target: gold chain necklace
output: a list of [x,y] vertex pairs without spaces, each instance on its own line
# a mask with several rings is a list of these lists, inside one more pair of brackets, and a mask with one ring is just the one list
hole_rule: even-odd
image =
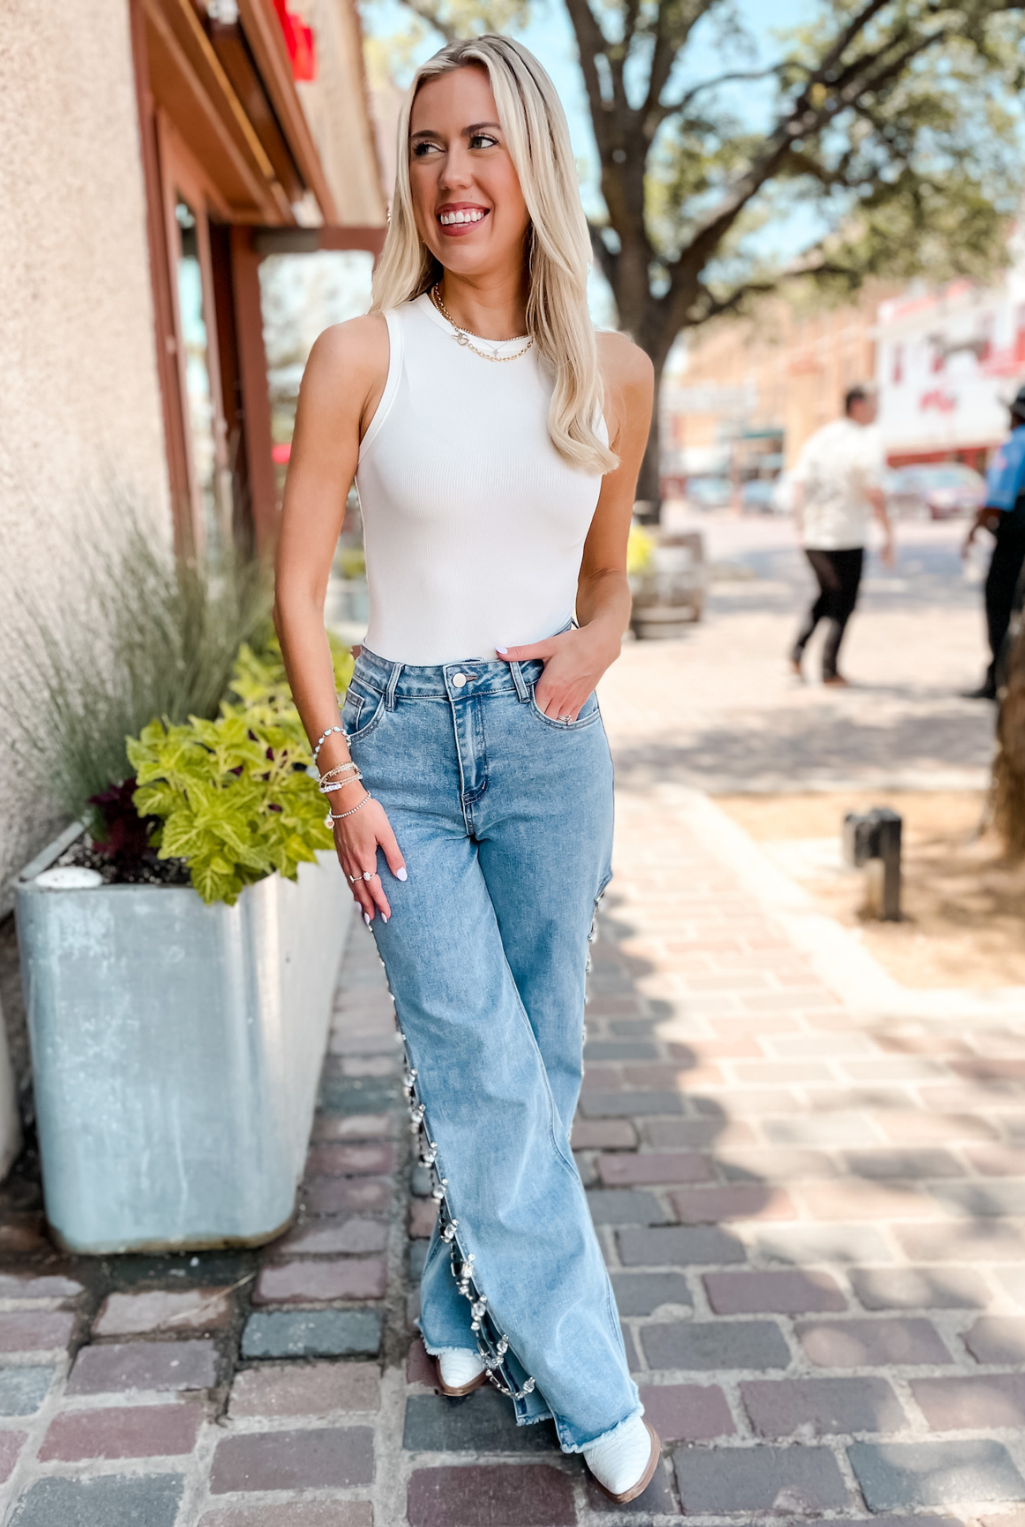
[[455,331],[455,338],[460,345],[469,349],[480,357],[496,362],[503,362],[518,359],[530,349],[533,343],[533,336],[517,336],[518,339],[526,338],[527,342],[522,349],[511,355],[500,355],[479,349],[470,342],[472,338],[481,339],[484,343],[505,344],[515,341],[489,341],[483,336],[473,334],[458,325],[446,308],[440,295],[440,281],[431,290],[431,297],[436,306]]

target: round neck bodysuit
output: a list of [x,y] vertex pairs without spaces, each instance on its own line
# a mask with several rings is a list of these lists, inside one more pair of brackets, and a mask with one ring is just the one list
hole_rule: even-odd
[[[573,617],[582,552],[600,492],[601,476],[576,469],[557,453],[546,430],[553,385],[550,369],[523,340],[473,342],[512,359],[497,362],[475,354],[425,294],[385,314],[391,350],[385,391],[361,445],[356,480],[363,519],[370,607],[366,647],[387,660],[414,665],[438,665],[470,658],[495,660],[496,648],[531,644],[564,629]],[[598,434],[608,440],[603,420]]]

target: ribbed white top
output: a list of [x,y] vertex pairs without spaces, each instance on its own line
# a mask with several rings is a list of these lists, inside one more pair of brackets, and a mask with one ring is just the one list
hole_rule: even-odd
[[[390,340],[389,370],[384,393],[362,443],[356,480],[363,517],[370,601],[367,647],[389,661],[431,666],[473,658],[494,659],[496,646],[520,645],[544,639],[564,627],[573,615],[583,546],[598,499],[602,478],[573,469],[554,449],[545,427],[553,384],[533,347],[525,354],[498,364],[459,344],[455,331],[425,295],[385,314]],[[524,344],[513,339],[496,347],[499,354],[516,354]]]

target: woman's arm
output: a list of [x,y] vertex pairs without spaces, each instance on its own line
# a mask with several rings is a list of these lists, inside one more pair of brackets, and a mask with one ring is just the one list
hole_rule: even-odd
[[605,386],[605,415],[612,447],[619,457],[619,466],[603,478],[601,491],[584,548],[578,586],[576,613],[580,628],[539,643],[508,649],[500,655],[508,661],[545,660],[545,670],[535,690],[536,703],[547,716],[575,718],[605,671],[620,654],[622,638],[630,619],[631,599],[626,572],[627,547],[638,474],[647,443],[651,420],[654,372],[650,358],[622,334],[599,334],[599,354]]
[[[329,728],[340,726],[333,671],[323,615],[329,575],[344,516],[347,495],[355,474],[361,438],[383,394],[388,367],[388,336],[384,320],[375,314],[326,330],[313,347],[301,386],[277,557],[274,618],[293,695],[311,744]],[[378,908],[387,920],[391,910],[376,868],[379,844],[393,874],[405,878],[404,863],[383,808],[371,798],[360,810],[333,825],[339,860],[368,922]],[[325,739],[316,762],[321,774],[350,760],[343,734],[336,730]],[[368,794],[358,782],[324,796],[335,815],[357,806]]]

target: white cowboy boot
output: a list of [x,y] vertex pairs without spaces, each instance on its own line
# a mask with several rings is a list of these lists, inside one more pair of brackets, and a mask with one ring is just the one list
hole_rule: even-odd
[[444,1349],[436,1356],[438,1386],[443,1394],[450,1396],[462,1396],[474,1391],[486,1381],[486,1367],[478,1352],[466,1349]]
[[631,1502],[644,1491],[652,1479],[660,1457],[661,1445],[655,1431],[638,1415],[617,1431],[611,1438],[583,1450],[585,1462],[602,1490],[617,1503]]

